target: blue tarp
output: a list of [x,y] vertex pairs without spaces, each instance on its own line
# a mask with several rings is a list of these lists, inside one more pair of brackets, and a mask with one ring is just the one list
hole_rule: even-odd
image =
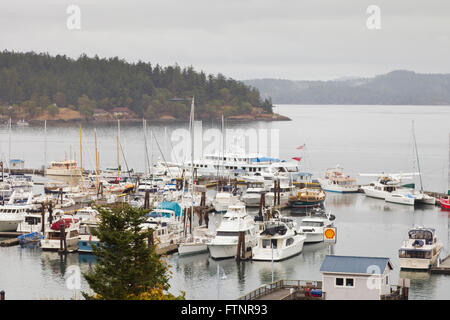
[[280,162],[280,159],[275,158],[263,157],[260,157],[256,158],[252,158],[251,161],[254,162]]

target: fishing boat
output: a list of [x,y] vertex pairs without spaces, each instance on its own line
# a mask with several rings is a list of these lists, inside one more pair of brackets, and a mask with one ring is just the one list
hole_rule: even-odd
[[229,207],[216,231],[216,235],[207,246],[212,258],[217,259],[222,259],[235,257],[237,252],[238,238],[241,231],[245,236],[245,241],[244,246],[246,251],[251,250],[257,243],[256,225],[254,219],[249,215],[247,213],[244,205],[234,205]]
[[444,246],[438,241],[435,232],[435,228],[415,227],[410,229],[408,233],[409,239],[404,241],[399,251],[399,260],[400,268],[404,270],[428,270],[437,263],[440,254]]
[[344,174],[343,169],[339,165],[334,168],[330,168],[325,171],[324,178],[319,178],[319,181],[323,190],[328,192],[347,193],[353,193],[359,191],[359,187],[356,183],[356,179]]
[[278,218],[273,218],[264,222],[263,231],[257,236],[258,244],[252,250],[252,259],[256,261],[281,261],[289,258],[301,253],[302,252],[304,243],[307,237],[297,233],[295,220],[291,218],[280,217]]
[[[71,217],[64,217],[57,221],[53,223],[49,229],[45,231],[44,237],[41,241],[41,246],[42,250],[56,251],[61,249],[61,240],[65,238],[66,248],[67,252],[73,252],[78,250],[78,246],[80,225],[80,221]],[[65,235],[62,236],[60,230],[60,225],[64,225]]]
[[336,218],[330,213],[326,214],[323,210],[318,210],[311,213],[306,217],[302,219],[302,221],[298,230],[299,234],[306,236],[305,243],[316,243],[324,241],[324,228],[333,226],[333,220]]
[[310,208],[322,206],[325,200],[326,196],[325,192],[321,189],[317,188],[304,188],[297,191],[297,194],[289,197],[289,204],[291,208]]

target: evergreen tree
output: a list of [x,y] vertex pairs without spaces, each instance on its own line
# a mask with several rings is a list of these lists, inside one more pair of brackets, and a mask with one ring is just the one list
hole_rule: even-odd
[[181,299],[185,296],[176,297],[166,292],[169,288],[169,278],[167,266],[156,254],[154,245],[148,244],[148,239],[152,238],[153,230],[142,230],[141,226],[146,220],[146,210],[134,208],[127,204],[117,204],[107,207],[99,207],[100,221],[97,229],[92,233],[99,238],[100,246],[92,245],[94,254],[98,261],[92,272],[83,274],[94,294],[82,293],[86,299],[118,300],[139,299]]

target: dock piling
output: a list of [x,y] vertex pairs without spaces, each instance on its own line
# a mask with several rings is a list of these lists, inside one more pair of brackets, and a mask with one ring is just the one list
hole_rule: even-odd
[[5,291],[3,290],[1,291],[0,292],[0,300],[5,300]]

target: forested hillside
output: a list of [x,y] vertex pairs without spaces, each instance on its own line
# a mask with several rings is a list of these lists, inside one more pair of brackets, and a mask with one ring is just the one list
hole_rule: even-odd
[[271,97],[274,103],[287,104],[347,104],[370,105],[374,104],[385,105],[450,105],[450,74],[421,74],[409,71],[399,70],[371,78],[355,78],[325,81],[296,81],[276,79],[263,79],[247,80],[243,83],[256,87],[261,93],[263,97]]
[[176,65],[164,67],[146,62],[129,63],[116,57],[107,59],[83,55],[76,59],[72,59],[66,56],[31,53],[22,53],[3,51],[0,55],[0,111],[3,115],[31,119],[36,118],[44,114],[55,116],[61,109],[78,111],[82,116],[88,119],[94,115],[94,110],[104,110],[108,112],[117,108],[130,110],[137,117],[144,117],[148,119],[159,119],[162,115],[178,119],[185,119],[189,118],[190,98],[195,94],[196,104],[196,118],[207,119],[220,117],[222,113],[226,116],[234,116],[253,113],[259,106],[258,112],[272,114],[272,104],[270,100],[261,100],[258,90],[251,88],[241,82],[228,78],[221,74],[215,75],[208,75],[203,72],[195,71],[193,67],[182,68]]

